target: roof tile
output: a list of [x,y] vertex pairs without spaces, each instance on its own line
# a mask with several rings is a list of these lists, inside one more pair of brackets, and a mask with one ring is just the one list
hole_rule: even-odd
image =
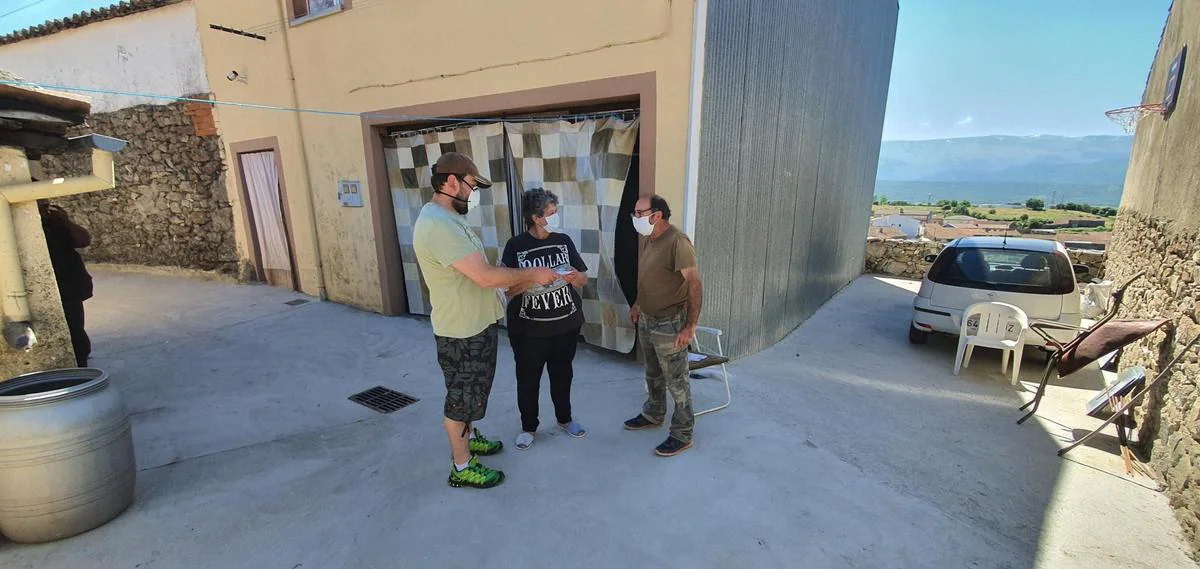
[[38,37],[46,36],[70,29],[82,27],[93,23],[134,14],[181,2],[185,0],[126,0],[106,7],[82,11],[67,17],[52,20],[20,30],[16,30],[5,35],[0,35],[0,46]]

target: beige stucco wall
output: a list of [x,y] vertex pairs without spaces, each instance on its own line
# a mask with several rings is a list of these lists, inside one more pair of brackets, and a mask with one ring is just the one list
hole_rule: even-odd
[[[32,320],[31,324],[37,337],[37,344],[29,352],[15,351],[0,339],[0,382],[25,373],[76,366],[69,331],[63,313],[61,302],[36,203],[28,202],[12,205],[12,217]],[[30,182],[30,173],[24,150],[17,148],[0,146],[0,186]]]
[[1200,72],[1200,15],[1200,4],[1193,2],[1175,2],[1170,24],[1165,27],[1159,49],[1149,75],[1143,103],[1161,103],[1170,66],[1182,46],[1187,45],[1189,50],[1177,106],[1168,119],[1154,115],[1142,119],[1138,125],[1120,208],[1134,210],[1150,216],[1169,218],[1181,229],[1200,230],[1200,167],[1196,167],[1200,148],[1200,99],[1196,99],[1197,76]]
[[[1143,102],[1161,102],[1170,65],[1185,44],[1189,49],[1177,105],[1170,117],[1151,116],[1139,121],[1120,208],[1106,264],[1107,278],[1120,283],[1143,271],[1145,275],[1131,285],[1124,298],[1120,318],[1170,318],[1171,325],[1121,352],[1121,366],[1145,365],[1148,378],[1157,376],[1167,363],[1181,353],[1185,344],[1200,335],[1200,161],[1200,98],[1196,78],[1200,68],[1200,2],[1178,1],[1173,4],[1146,86]],[[1200,411],[1200,356],[1194,348],[1151,390],[1140,406],[1138,440],[1149,449],[1153,471],[1158,475],[1194,552],[1200,554]]]
[[[282,0],[210,0],[196,4],[197,16],[208,76],[217,99],[357,113],[651,72],[656,73],[657,137],[655,188],[651,188],[679,205],[684,202],[684,189],[693,6],[689,0],[613,0],[578,2],[551,0],[417,0],[402,2],[358,2],[361,6],[292,27],[281,24]],[[375,310],[382,309],[378,264],[368,194],[363,208],[341,208],[337,202],[335,182],[340,179],[369,180],[360,119],[302,114],[297,122],[290,113],[221,107],[217,118],[226,144],[275,135],[279,140],[303,291],[316,293],[316,255],[307,225],[309,213],[305,192],[312,192],[329,299]],[[210,23],[261,31],[265,28],[265,42],[207,29]],[[293,102],[285,54],[290,43],[297,97]],[[230,196],[239,217],[243,211],[234,176],[229,177]],[[227,81],[224,77],[232,69],[250,77],[246,83]]]

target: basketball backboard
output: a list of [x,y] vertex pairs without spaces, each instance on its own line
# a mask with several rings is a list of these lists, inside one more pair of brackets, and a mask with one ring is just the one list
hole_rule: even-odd
[[1173,110],[1176,105],[1181,85],[1181,79],[1184,68],[1187,50],[1187,46],[1184,45],[1172,63],[1169,69],[1162,102],[1164,114],[1168,114]]

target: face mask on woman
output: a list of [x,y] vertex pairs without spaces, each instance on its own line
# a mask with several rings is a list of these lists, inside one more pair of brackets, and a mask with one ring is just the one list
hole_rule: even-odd
[[544,229],[550,232],[557,232],[561,227],[561,219],[558,213],[555,213],[544,217],[545,222]]

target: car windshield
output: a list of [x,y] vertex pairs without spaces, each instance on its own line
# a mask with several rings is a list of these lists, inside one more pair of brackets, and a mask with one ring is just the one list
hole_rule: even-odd
[[947,248],[939,256],[930,271],[930,278],[933,282],[947,285],[998,291],[1058,295],[1071,293],[1075,287],[1073,271],[1068,259],[1056,253],[1005,249],[971,248]]

